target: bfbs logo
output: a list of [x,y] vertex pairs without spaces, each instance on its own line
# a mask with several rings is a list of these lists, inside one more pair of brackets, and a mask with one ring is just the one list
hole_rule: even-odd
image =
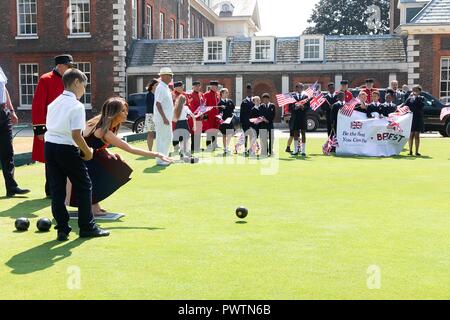
[[364,124],[360,121],[354,121],[352,122],[351,123],[351,129],[362,129],[363,125]]

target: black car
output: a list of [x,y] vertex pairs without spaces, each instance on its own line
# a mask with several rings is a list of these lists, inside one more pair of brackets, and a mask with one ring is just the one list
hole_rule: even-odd
[[138,93],[134,94],[130,94],[128,100],[129,110],[127,120],[130,125],[131,123],[132,131],[136,133],[143,133],[145,126],[146,104],[146,97],[147,93]]
[[[450,118],[448,117],[442,121],[440,119],[441,109],[448,106],[444,104],[439,100],[430,94],[430,93],[423,91],[421,96],[424,96],[426,104],[424,110],[424,115],[425,131],[438,131],[442,136],[446,137],[450,136]],[[386,89],[379,89],[381,102],[384,103],[385,97]],[[354,97],[358,96],[360,90],[356,89],[352,89],[351,91]]]

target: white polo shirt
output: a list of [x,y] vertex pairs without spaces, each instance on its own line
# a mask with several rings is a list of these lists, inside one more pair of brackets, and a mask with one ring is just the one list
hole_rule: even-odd
[[5,104],[7,100],[6,87],[7,82],[7,78],[3,71],[1,67],[0,68],[0,104]]
[[161,124],[164,122],[162,116],[158,110],[156,104],[158,102],[160,103],[167,119],[170,123],[172,121],[174,112],[174,107],[172,98],[172,94],[167,84],[162,81],[157,87],[155,93],[154,117],[155,124]]
[[65,90],[62,94],[51,103],[48,107],[46,122],[47,131],[45,134],[45,141],[57,144],[70,145],[77,146],[72,137],[72,130],[84,130],[86,125],[86,115],[84,106],[81,102],[77,100],[74,93]]

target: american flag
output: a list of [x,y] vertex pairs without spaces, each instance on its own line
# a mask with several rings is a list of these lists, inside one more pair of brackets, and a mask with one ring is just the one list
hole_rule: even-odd
[[397,110],[397,113],[400,115],[404,115],[411,112],[408,106],[399,106]]
[[206,105],[205,104],[201,104],[194,113],[197,117],[205,114],[212,110],[215,107],[206,107]]
[[450,114],[450,107],[446,107],[441,110],[440,118],[441,122],[446,116]]
[[351,117],[355,108],[360,102],[358,99],[352,99],[350,102],[346,103],[342,109],[341,108],[340,113],[344,115],[344,116]]
[[276,99],[279,107],[282,107],[289,104],[295,103],[296,101],[289,92],[285,94],[280,94],[276,95]]
[[262,117],[257,117],[259,118],[253,118],[249,120],[251,123],[255,124],[259,124],[265,121],[263,119]]
[[308,89],[304,91],[304,93],[308,98],[312,98],[318,91],[318,81],[317,81],[312,85],[308,88]]
[[318,95],[317,95],[311,100],[310,105],[313,111],[316,111],[321,105],[327,101],[323,94],[321,93]]

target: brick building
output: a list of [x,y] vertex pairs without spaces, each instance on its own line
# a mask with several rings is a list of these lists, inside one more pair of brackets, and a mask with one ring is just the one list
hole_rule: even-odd
[[391,31],[403,37],[407,47],[408,79],[408,84],[421,84],[427,92],[428,91],[445,102],[450,102],[450,0],[391,0],[391,13],[393,18],[391,22]]
[[257,0],[236,0],[228,1],[206,0],[110,0],[106,1],[86,0],[0,0],[0,11],[10,18],[0,25],[0,63],[8,78],[8,87],[14,104],[18,109],[22,120],[29,121],[31,104],[39,76],[53,69],[53,57],[59,54],[68,53],[72,54],[79,68],[88,75],[89,83],[86,95],[82,98],[87,110],[93,109],[97,112],[105,99],[112,95],[126,96],[127,82],[126,70],[136,41],[140,39],[165,39],[200,38],[204,36],[216,36],[216,28],[219,33],[240,30],[237,35],[250,35],[259,30],[259,16],[257,12]]
[[245,84],[252,83],[256,94],[260,95],[264,92],[269,92],[273,96],[278,93],[292,91],[296,82],[313,83],[318,79],[322,88],[326,88],[328,82],[333,81],[338,83],[343,79],[348,79],[354,87],[363,85],[367,76],[376,78],[376,86],[385,87],[389,84],[390,80],[397,79],[404,84],[407,80],[407,65],[404,45],[401,37],[392,35],[378,36],[337,36],[309,35],[290,38],[260,37],[219,37],[184,40],[143,40],[136,42],[128,69],[128,93],[144,91],[144,84],[157,74],[161,66],[169,65],[173,68],[176,80],[185,81],[188,90],[196,79],[208,85],[210,79],[215,79],[230,90],[231,97],[239,104],[243,97]]

